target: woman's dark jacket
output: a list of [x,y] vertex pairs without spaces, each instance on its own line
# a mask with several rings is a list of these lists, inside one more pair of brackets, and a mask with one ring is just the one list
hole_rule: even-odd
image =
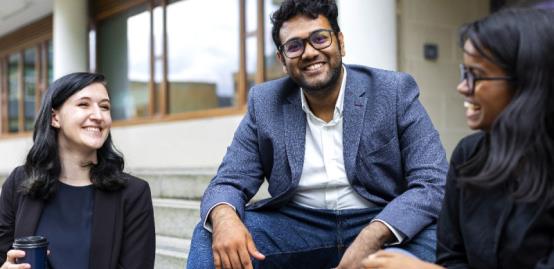
[[521,269],[534,268],[539,269],[554,268],[554,207],[552,201],[544,203],[531,203],[515,202],[510,193],[505,187],[495,187],[491,189],[478,189],[458,186],[458,167],[474,156],[484,140],[484,133],[477,133],[463,139],[454,150],[448,175],[444,202],[438,225],[437,246],[437,263],[448,268],[455,268],[492,269],[496,268],[511,269]]
[[[155,235],[153,209],[149,185],[145,181],[127,174],[123,174],[126,178],[126,186],[118,191],[108,192],[99,190],[95,190],[89,265],[91,269],[149,268],[153,268],[155,252]],[[44,200],[33,199],[23,194],[19,191],[22,183],[26,177],[23,167],[17,167],[3,184],[0,196],[0,264],[4,263],[7,251],[11,248],[14,238],[33,235],[35,231],[41,215],[44,204]],[[76,243],[80,240],[75,238]]]

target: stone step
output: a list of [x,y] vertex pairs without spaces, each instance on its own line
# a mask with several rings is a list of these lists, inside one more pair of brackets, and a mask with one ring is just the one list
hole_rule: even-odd
[[[143,169],[141,170],[136,169],[130,172],[130,173],[145,180],[149,183],[151,189],[152,197],[157,198],[182,199],[189,200],[200,200],[206,188],[217,171],[214,169],[184,169],[162,170],[164,169],[148,170]],[[267,184],[265,181],[260,188],[259,192],[253,197],[253,201],[269,197],[267,189]]]
[[156,238],[156,250],[155,269],[184,269],[187,260],[190,244],[190,240],[178,238],[157,235]]
[[134,169],[128,173],[146,180],[149,184],[151,189],[152,197],[198,200],[201,198],[210,181],[216,173],[216,169],[204,168],[200,169]]
[[154,198],[153,200],[155,223],[156,234],[162,236],[166,236],[184,239],[190,239],[195,226],[196,226],[200,219],[199,215],[200,209],[200,201],[176,199]]

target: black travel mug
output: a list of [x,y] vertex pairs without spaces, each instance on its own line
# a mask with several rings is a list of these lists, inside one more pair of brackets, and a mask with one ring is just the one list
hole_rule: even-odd
[[16,259],[16,264],[26,263],[30,264],[32,269],[46,269],[48,241],[47,241],[46,237],[40,236],[30,236],[26,237],[22,237],[15,239],[12,248],[25,251],[25,257]]

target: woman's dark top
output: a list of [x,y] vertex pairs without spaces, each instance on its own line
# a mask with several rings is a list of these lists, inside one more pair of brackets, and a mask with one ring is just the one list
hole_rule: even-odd
[[92,221],[94,201],[94,188],[92,185],[81,187],[77,187],[59,183],[56,193],[51,199],[46,202],[36,231],[37,235],[46,236],[49,242],[49,246],[50,254],[48,258],[49,264],[51,269],[68,268],[76,268],[89,269],[89,263]]
[[439,218],[437,234],[437,263],[448,268],[495,269],[493,268],[515,269],[532,268],[539,269],[554,268],[554,207],[552,201],[540,203],[526,203],[514,201],[509,190],[503,187],[496,187],[488,189],[479,189],[458,186],[458,173],[457,168],[474,156],[484,139],[484,133],[477,133],[463,139],[458,145],[452,155],[447,181],[443,208]]

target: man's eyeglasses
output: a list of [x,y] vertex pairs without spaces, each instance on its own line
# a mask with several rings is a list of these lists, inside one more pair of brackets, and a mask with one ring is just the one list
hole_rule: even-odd
[[321,29],[313,32],[306,38],[302,39],[298,38],[292,39],[288,41],[279,47],[279,51],[283,54],[290,59],[300,57],[304,52],[306,46],[306,42],[309,42],[311,46],[315,49],[320,50],[324,49],[330,46],[332,42],[332,35],[333,31],[326,29]]
[[474,73],[472,68],[467,67],[463,64],[460,64],[460,71],[461,81],[465,80],[469,89],[468,95],[472,95],[474,94],[475,86],[476,81],[483,80],[504,80],[511,81],[515,80],[515,78],[508,76],[483,77],[476,76]]

